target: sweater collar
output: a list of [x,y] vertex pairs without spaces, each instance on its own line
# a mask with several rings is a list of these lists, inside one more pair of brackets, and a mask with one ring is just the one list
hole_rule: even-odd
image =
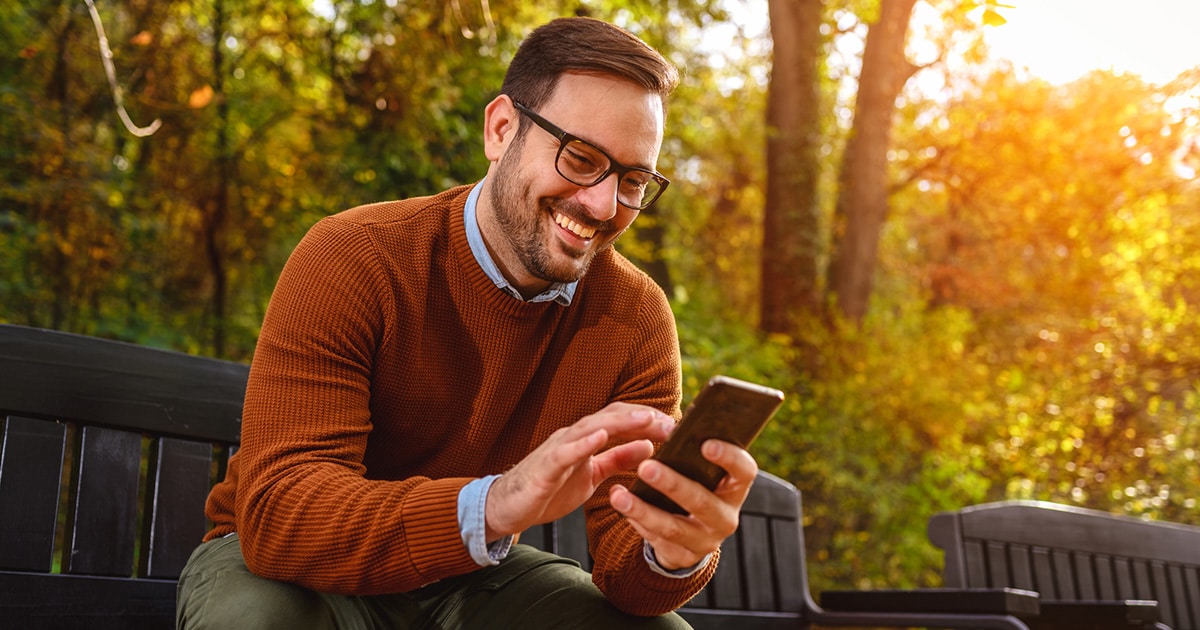
[[[477,200],[486,179],[479,181],[472,189],[465,204],[464,213],[464,226],[469,246],[476,261],[487,276],[496,286],[507,294],[519,300],[526,301],[520,294],[504,277],[488,251],[483,239],[477,220]],[[569,306],[574,297],[578,281],[567,283],[556,282],[552,284],[543,292],[527,300],[532,303],[553,301],[563,306]]]

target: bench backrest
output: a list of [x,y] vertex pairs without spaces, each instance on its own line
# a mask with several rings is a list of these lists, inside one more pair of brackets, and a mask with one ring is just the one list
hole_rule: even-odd
[[[246,365],[55,331],[0,324],[0,628],[11,622],[22,628],[171,628],[174,617],[174,580],[208,526],[203,510],[208,491],[219,478],[239,439],[241,410],[248,370]],[[742,510],[740,530],[724,544],[721,563],[712,582],[682,612],[698,629],[722,627],[798,627],[806,595],[799,495],[793,485],[762,472]],[[521,541],[577,559],[590,569],[581,512],[523,535]]]
[[248,370],[245,365],[52,331],[0,324],[0,617],[24,627],[161,628],[174,625],[174,580],[208,526],[203,510],[206,495],[239,437],[241,405]]
[[929,539],[945,552],[944,585],[948,587],[991,588],[1008,586],[1036,591],[1046,600],[1091,601],[1140,599],[1158,601],[1161,620],[1176,630],[1200,630],[1200,527],[1145,520],[1059,504],[1031,501],[1009,501],[979,505],[935,515],[928,524]]

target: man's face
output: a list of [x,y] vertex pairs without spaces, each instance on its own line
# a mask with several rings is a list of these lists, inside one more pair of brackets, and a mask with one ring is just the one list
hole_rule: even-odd
[[[582,187],[565,180],[554,167],[560,140],[527,120],[524,138],[513,141],[520,115],[503,96],[491,106],[510,118],[512,133],[500,147],[489,172],[486,198],[480,198],[479,221],[485,240],[508,280],[529,297],[555,282],[570,282],[581,278],[597,253],[610,246],[632,222],[639,212],[616,202],[616,177],[611,174],[593,187]],[[654,170],[663,134],[663,115],[661,98],[632,83],[607,77],[572,74],[562,76],[552,98],[536,110],[546,120],[598,147],[622,164]]]

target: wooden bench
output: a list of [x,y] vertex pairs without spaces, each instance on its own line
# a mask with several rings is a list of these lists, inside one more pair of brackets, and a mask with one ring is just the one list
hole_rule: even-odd
[[[164,629],[173,627],[176,577],[208,526],[202,508],[211,485],[223,477],[225,464],[239,440],[241,407],[248,369],[245,365],[72,334],[0,324],[0,629]],[[802,628],[814,623],[824,626],[958,627],[1027,630],[1012,613],[1037,614],[1037,598],[1019,591],[939,592],[900,599],[907,612],[854,610],[853,592],[841,611],[823,610],[810,596],[806,577],[800,496],[792,485],[762,472],[742,510],[740,530],[725,543],[719,569],[709,586],[680,611],[697,628]],[[577,559],[590,566],[581,514],[577,512],[523,536],[521,541]],[[969,595],[1001,600],[989,615],[965,614],[953,605]]]
[[175,579],[208,526],[203,510],[206,495],[239,438],[241,405],[248,370],[242,365],[69,334],[6,325],[0,327],[0,421],[4,422],[0,462],[0,626],[7,628],[171,628],[174,622]]
[[974,588],[1016,587],[1040,593],[1043,615],[1078,623],[1083,619],[1123,619],[1132,627],[1169,627],[1178,630],[1200,630],[1200,527],[1145,520],[1052,503],[1031,501],[1009,501],[978,505],[935,515],[928,524],[929,539],[945,552],[944,583],[947,587]]

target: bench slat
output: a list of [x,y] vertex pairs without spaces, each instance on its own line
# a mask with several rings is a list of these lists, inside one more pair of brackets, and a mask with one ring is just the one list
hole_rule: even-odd
[[1019,589],[1036,591],[1034,580],[1029,548],[1024,545],[1010,547],[1009,559],[1012,582],[1012,586]]
[[741,561],[754,569],[745,571],[745,589],[747,608],[754,610],[778,610],[774,589],[774,576],[771,568],[773,552],[771,546],[769,523],[767,518],[755,515],[747,515],[740,519],[739,527],[743,532],[742,541],[743,549]]
[[1096,573],[1091,561],[1091,557],[1085,554],[1072,554],[1071,559],[1073,566],[1073,571],[1076,576],[1075,585],[1078,599],[1088,601],[1098,601],[1100,598],[1096,589]]
[[81,432],[72,482],[74,500],[68,515],[67,537],[62,564],[64,573],[93,575],[132,576],[137,523],[138,490],[142,440],[140,434],[97,427],[84,427]]
[[3,433],[0,437],[0,513],[6,516],[0,520],[0,568],[41,572],[50,572],[53,562],[53,554],[66,440],[66,425],[14,416],[4,418]]
[[1134,572],[1128,558],[1113,558],[1114,574],[1118,593],[1120,598],[1125,599],[1133,599],[1137,597],[1137,590],[1133,582]]
[[967,559],[966,568],[967,573],[966,578],[966,585],[982,587],[990,584],[990,581],[986,575],[987,564],[985,546],[982,542],[972,540],[965,543],[965,555]]
[[1161,609],[1163,621],[1169,625],[1176,625],[1176,621],[1173,614],[1173,607],[1170,603],[1171,593],[1172,590],[1167,576],[1166,567],[1163,563],[1155,562],[1149,563],[1149,569],[1153,591],[1153,597],[1147,598],[1163,602]]
[[1048,549],[1041,547],[1033,547],[1030,553],[1033,565],[1034,583],[1037,591],[1045,598],[1058,600],[1063,598],[1053,572],[1053,559]]
[[734,536],[727,538],[722,545],[721,560],[706,590],[710,590],[711,598],[711,605],[718,609],[725,609],[736,610],[745,608],[743,593],[743,571],[747,569],[742,566],[743,555],[742,551],[744,531],[739,527]]
[[1114,573],[1112,557],[1108,554],[1097,554],[1094,560],[1096,583],[1096,600],[1116,600],[1121,598],[1118,592]]
[[519,542],[543,551],[553,552],[553,541],[554,535],[553,528],[553,524],[548,523],[531,527],[520,534],[519,538]]
[[772,519],[772,541],[775,552],[772,559],[779,595],[779,610],[789,612],[798,612],[803,610],[806,604],[805,598],[808,592],[804,563],[804,551],[797,521],[789,519]]
[[172,579],[178,577],[190,555],[189,547],[196,546],[208,529],[204,508],[211,483],[212,458],[213,450],[211,444],[173,438],[159,438],[152,449],[150,474],[145,511],[146,517],[146,534],[143,539],[149,548],[143,555],[141,574],[148,577]]
[[1008,545],[992,542],[987,542],[984,548],[984,553],[987,559],[986,569],[987,575],[986,583],[989,585],[1004,584],[1008,582],[1007,562],[1009,551]]
[[1194,566],[1190,566],[1182,572],[1186,579],[1186,587],[1188,595],[1180,607],[1180,614],[1187,618],[1187,624],[1180,624],[1180,626],[1188,626],[1188,628],[1200,628],[1200,570]]
[[1180,625],[1180,620],[1188,617],[1187,610],[1188,595],[1187,595],[1183,569],[1177,566],[1170,566],[1167,571],[1170,597],[1166,601],[1163,612],[1164,620],[1171,619],[1167,623],[1174,625]]
[[1050,556],[1052,564],[1052,569],[1055,581],[1057,595],[1055,599],[1072,601],[1079,599],[1080,595],[1076,592],[1071,558],[1068,552],[1055,550],[1051,552]]
[[1143,560],[1135,560],[1130,563],[1134,575],[1135,599],[1156,599],[1150,571],[1149,563]]
[[563,517],[555,529],[554,553],[577,560],[586,571],[591,571],[592,563],[588,544],[584,509],[580,507]]
[[0,410],[135,429],[159,434],[235,443],[239,440],[243,397],[248,374],[247,365],[81,335],[10,325],[0,325],[0,364],[14,367],[4,371],[5,386],[0,389]]
[[175,581],[54,574],[33,574],[0,571],[0,628],[26,630],[162,630],[174,627]]

